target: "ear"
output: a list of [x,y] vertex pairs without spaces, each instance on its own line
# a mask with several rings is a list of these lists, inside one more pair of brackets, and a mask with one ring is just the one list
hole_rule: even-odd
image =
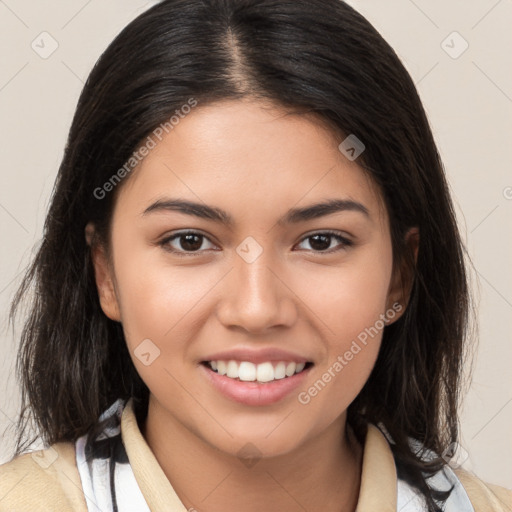
[[388,291],[387,309],[392,308],[398,310],[392,306],[399,303],[401,307],[393,318],[392,323],[402,316],[406,309],[414,281],[414,277],[417,260],[419,244],[419,229],[416,227],[412,227],[407,232],[404,239],[405,249],[405,253],[403,259],[394,268],[393,273]]
[[90,248],[92,261],[94,269],[96,285],[101,307],[105,315],[112,320],[120,322],[121,320],[120,310],[114,284],[114,279],[113,272],[104,248],[102,244],[97,241],[95,234],[95,229],[93,223],[88,223],[85,229],[85,236],[87,244]]

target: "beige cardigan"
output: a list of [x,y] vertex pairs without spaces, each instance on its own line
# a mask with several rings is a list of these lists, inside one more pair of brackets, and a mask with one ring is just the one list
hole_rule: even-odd
[[[0,512],[61,512],[65,511],[88,512],[76,463],[74,442],[55,443],[51,448],[21,455],[13,460],[0,466]],[[139,430],[130,399],[123,412],[121,422],[121,434],[134,475],[145,499],[153,512],[187,512]],[[375,426],[369,425],[368,433],[365,441],[360,492],[357,508],[357,512],[396,512],[397,502],[397,474],[393,456],[387,440]],[[460,469],[455,471],[477,512],[512,512],[512,491],[498,486],[485,483],[466,471]]]

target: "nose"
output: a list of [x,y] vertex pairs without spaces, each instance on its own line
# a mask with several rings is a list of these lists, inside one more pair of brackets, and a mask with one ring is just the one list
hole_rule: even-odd
[[240,257],[235,258],[234,267],[226,277],[221,299],[217,309],[217,314],[220,321],[227,328],[239,328],[251,333],[264,333],[278,327],[291,327],[295,322],[297,318],[296,296],[288,283],[283,271],[276,265],[268,251],[263,252],[256,261],[249,263]]

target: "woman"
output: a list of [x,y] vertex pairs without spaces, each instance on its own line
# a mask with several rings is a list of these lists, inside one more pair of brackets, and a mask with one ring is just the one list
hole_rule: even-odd
[[[342,1],[164,0],[128,25],[99,59],[81,94],[53,195],[41,247],[13,303],[13,315],[33,284],[36,292],[22,336],[18,364],[24,385],[16,456],[0,469],[0,510],[195,510],[199,511],[312,510],[505,510],[512,493],[448,466],[458,439],[457,406],[469,308],[464,254],[441,162],[424,111],[410,77],[392,49],[363,17]],[[28,422],[32,414],[48,450],[22,455]]]

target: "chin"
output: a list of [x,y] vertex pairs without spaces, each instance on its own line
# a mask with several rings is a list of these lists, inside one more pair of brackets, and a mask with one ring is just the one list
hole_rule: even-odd
[[267,458],[276,457],[288,454],[299,449],[305,439],[305,433],[292,430],[276,423],[270,429],[268,425],[263,429],[256,426],[252,423],[246,423],[245,428],[229,428],[228,430],[232,437],[224,431],[221,436],[217,429],[218,434],[213,436],[211,429],[203,433],[203,439],[214,448],[228,455],[242,459],[249,458]]

